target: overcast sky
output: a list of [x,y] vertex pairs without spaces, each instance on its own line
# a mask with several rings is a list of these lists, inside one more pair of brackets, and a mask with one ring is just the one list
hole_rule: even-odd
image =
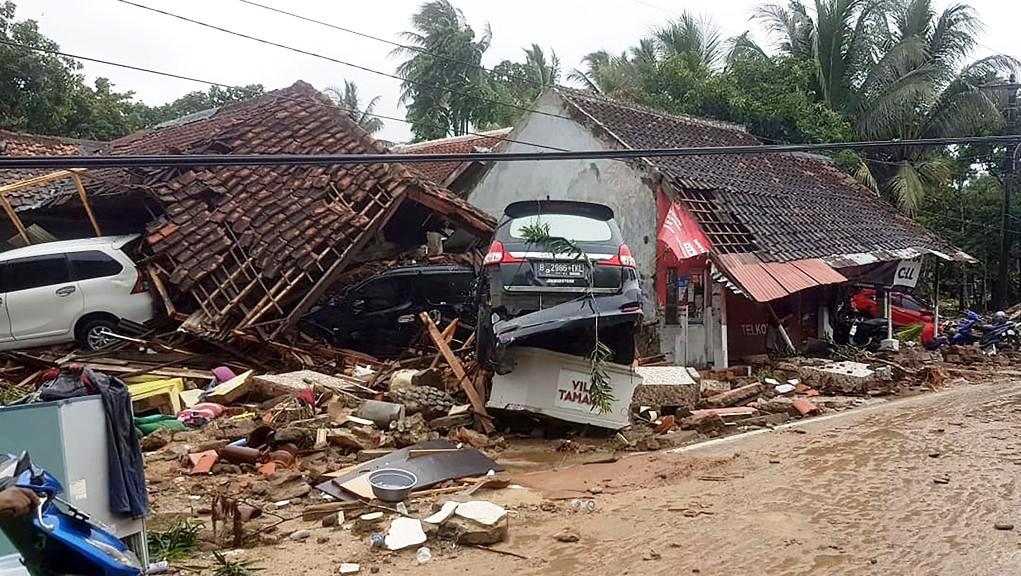
[[[398,99],[400,81],[232,36],[111,0],[15,0],[18,5],[17,19],[38,19],[42,32],[60,44],[67,52],[235,85],[262,83],[268,90],[286,86],[301,78],[320,88],[338,85],[346,78],[357,82],[364,99],[377,95],[383,96],[376,110],[380,114],[404,118]],[[489,67],[505,59],[521,60],[523,47],[536,43],[559,54],[565,73],[578,65],[584,54],[602,48],[619,53],[656,26],[686,10],[711,17],[728,37],[756,27],[748,19],[759,0],[453,0],[477,31],[489,22],[494,39],[483,63]],[[135,2],[392,74],[398,61],[388,55],[392,46],[277,14],[233,0],[135,0]],[[265,4],[388,39],[398,40],[398,33],[408,28],[410,16],[423,0],[257,0]],[[1021,57],[1021,0],[970,0],[987,26],[975,58],[997,51]],[[205,85],[97,64],[85,63],[87,77],[106,76],[121,90],[133,90],[139,99],[151,105],[162,104]],[[407,123],[388,121],[380,136],[393,141],[406,140],[410,135]],[[949,2],[934,1],[940,9]]]

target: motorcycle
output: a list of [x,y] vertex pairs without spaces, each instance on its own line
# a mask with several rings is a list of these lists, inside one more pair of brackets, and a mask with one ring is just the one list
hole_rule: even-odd
[[1002,348],[1008,348],[1016,350],[1021,349],[1021,338],[1019,338],[1019,328],[1017,323],[1008,321],[1000,324],[987,325],[982,327],[983,333],[978,343],[982,349],[994,349],[998,346]]
[[871,318],[866,315],[854,310],[848,305],[842,304],[837,311],[837,323],[835,327],[835,338],[838,343],[845,343],[860,347],[878,347],[879,342],[886,337],[887,329],[887,322],[885,318]]
[[65,489],[55,477],[41,468],[33,466],[27,452],[19,457],[8,453],[6,461],[0,462],[0,490],[15,486],[33,491],[40,497],[40,503],[33,516],[6,519],[0,522],[0,528],[22,556],[23,563],[32,576],[60,576],[68,574],[87,574],[93,576],[140,576],[146,572],[135,554],[112,534],[91,522],[89,516],[58,497]]
[[957,324],[950,323],[944,327],[944,333],[948,335],[947,340],[948,344],[965,345],[971,345],[979,341],[981,335],[975,332],[976,326],[981,327],[980,323],[982,319],[980,315],[970,310],[966,310],[964,318],[957,322]]

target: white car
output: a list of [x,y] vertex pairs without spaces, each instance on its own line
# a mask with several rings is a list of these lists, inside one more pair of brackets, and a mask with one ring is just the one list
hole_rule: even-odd
[[155,300],[149,292],[144,272],[138,268],[126,251],[140,235],[124,235],[44,243],[0,252],[0,351],[77,341],[81,347],[92,350],[104,347],[112,341],[104,332],[114,330],[122,318],[141,324],[153,318],[155,311]]

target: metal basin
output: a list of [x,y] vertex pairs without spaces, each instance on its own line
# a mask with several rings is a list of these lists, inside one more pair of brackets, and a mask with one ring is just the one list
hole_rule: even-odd
[[369,474],[368,481],[376,498],[384,502],[403,502],[418,482],[417,476],[409,471],[398,469],[380,469]]

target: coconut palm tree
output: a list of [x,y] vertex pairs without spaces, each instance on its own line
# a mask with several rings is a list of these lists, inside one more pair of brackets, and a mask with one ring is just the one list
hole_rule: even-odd
[[372,114],[382,96],[376,95],[362,108],[358,88],[354,81],[344,80],[343,88],[333,87],[326,88],[324,92],[337,106],[341,108],[363,129],[370,134],[374,134],[381,130],[384,126],[383,120]]
[[710,69],[717,69],[725,57],[725,46],[723,38],[717,25],[706,17],[697,17],[685,10],[678,19],[669,21],[666,25],[653,30],[653,36],[659,56],[663,59],[678,57],[686,58],[691,67],[704,66]]
[[[764,5],[754,15],[777,40],[777,47],[782,53],[814,62],[823,100],[850,119],[861,139],[900,139],[973,135],[996,127],[1003,121],[996,102],[983,91],[983,86],[1003,73],[1019,69],[1021,62],[999,54],[962,66],[974,46],[982,25],[973,9],[963,4],[954,4],[937,14],[930,0],[816,0],[812,12],[799,0],[794,0],[786,6]],[[907,212],[917,209],[926,189],[948,178],[951,164],[937,151],[893,147],[868,154],[855,174],[864,183],[889,194]]]
[[560,59],[551,48],[548,60],[543,49],[537,44],[532,44],[530,48],[524,49],[525,55],[525,65],[528,72],[529,81],[533,83],[536,89],[536,94],[541,91],[543,86],[553,85],[559,82],[561,73],[561,66]]
[[447,0],[433,0],[422,5],[411,19],[412,30],[402,32],[401,37],[409,46],[396,48],[391,54],[407,58],[397,68],[398,74],[406,80],[402,83],[401,102],[408,104],[408,117],[412,124],[412,130],[418,139],[431,139],[464,134],[474,125],[484,124],[492,117],[495,103],[486,96],[491,92],[486,74],[480,66],[483,53],[490,47],[492,35],[488,24],[478,38],[462,13]]
[[650,35],[640,40],[638,44],[618,55],[611,54],[604,50],[590,53],[583,58],[583,67],[572,71],[567,78],[590,90],[619,98],[636,99],[642,91],[642,80],[649,77],[653,69],[664,60],[682,57],[691,68],[703,67],[716,70],[727,57],[727,47],[717,27],[711,20],[684,12],[679,18],[652,30]]

